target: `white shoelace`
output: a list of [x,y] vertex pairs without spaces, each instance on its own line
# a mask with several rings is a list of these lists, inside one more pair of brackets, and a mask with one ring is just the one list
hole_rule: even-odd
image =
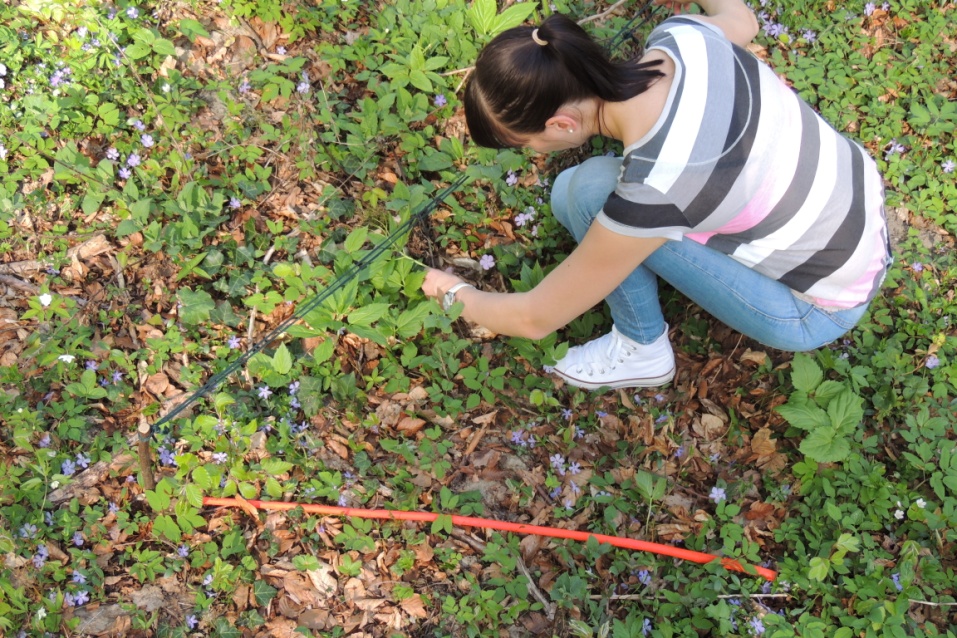
[[579,361],[575,369],[579,373],[585,372],[589,376],[593,376],[597,367],[598,374],[606,374],[606,364],[610,370],[614,370],[618,363],[624,363],[624,357],[628,357],[637,350],[632,344],[628,344],[619,337],[618,333],[614,331],[605,336],[610,341],[605,352],[601,352],[604,338],[597,339],[579,347],[578,355]]

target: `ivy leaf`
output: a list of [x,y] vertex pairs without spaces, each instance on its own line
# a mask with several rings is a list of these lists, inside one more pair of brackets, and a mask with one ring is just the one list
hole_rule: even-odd
[[210,317],[210,312],[215,308],[215,304],[210,294],[203,290],[199,290],[194,292],[186,288],[178,290],[177,296],[182,306],[180,310],[180,317],[185,324],[190,325],[197,325],[208,321]]
[[267,605],[277,594],[278,590],[262,580],[255,580],[253,586],[253,595],[258,605],[263,606]]

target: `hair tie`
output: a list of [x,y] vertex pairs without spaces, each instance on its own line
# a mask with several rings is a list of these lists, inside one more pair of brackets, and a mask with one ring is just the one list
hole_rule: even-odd
[[548,42],[539,38],[538,35],[538,28],[536,28],[532,31],[531,36],[534,42],[540,46],[547,46]]

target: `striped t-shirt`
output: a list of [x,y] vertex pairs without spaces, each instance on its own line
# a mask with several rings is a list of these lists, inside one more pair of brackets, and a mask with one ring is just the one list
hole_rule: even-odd
[[598,217],[601,224],[618,233],[640,237],[688,238],[727,254],[751,268],[790,287],[800,298],[827,308],[851,308],[867,302],[877,293],[889,261],[882,183],[875,163],[860,145],[838,133],[776,76],[772,69],[726,39],[718,28],[687,15],[664,20],[650,35],[646,48],[662,50],[673,59],[676,69],[665,108],[654,127],[637,142],[627,147],[617,188]]

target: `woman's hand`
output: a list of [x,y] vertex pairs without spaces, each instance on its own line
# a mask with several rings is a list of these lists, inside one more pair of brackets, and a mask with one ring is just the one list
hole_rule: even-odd
[[454,285],[464,281],[459,277],[451,273],[433,268],[429,268],[421,288],[424,294],[429,297],[434,298],[441,301],[441,297]]

